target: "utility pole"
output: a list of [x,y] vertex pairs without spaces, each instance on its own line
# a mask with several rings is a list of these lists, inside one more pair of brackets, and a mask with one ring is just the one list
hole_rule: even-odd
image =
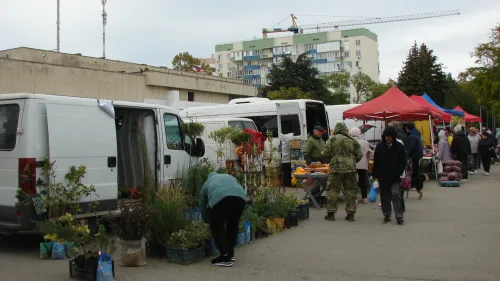
[[60,52],[60,0],[57,0],[57,23],[56,21],[57,29],[57,52]]
[[107,58],[106,57],[105,48],[105,27],[107,23],[107,14],[105,10],[105,8],[107,0],[101,0],[103,9],[102,12],[102,17],[103,23],[102,21],[103,27],[103,59]]

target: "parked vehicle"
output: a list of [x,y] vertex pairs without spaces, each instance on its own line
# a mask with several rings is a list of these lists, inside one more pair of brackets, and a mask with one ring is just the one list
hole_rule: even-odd
[[186,108],[180,112],[181,117],[185,119],[190,118],[225,118],[234,117],[247,118],[253,120],[258,130],[266,135],[268,130],[272,131],[273,140],[273,146],[277,148],[280,147],[279,134],[284,134],[293,133],[293,135],[305,141],[310,133],[312,133],[314,126],[320,125],[329,131],[329,123],[324,102],[313,100],[271,100],[263,98],[243,98],[231,100],[229,104],[225,105]]
[[[330,105],[326,106],[326,110],[330,121],[330,128],[332,132],[337,122],[343,122],[349,129],[353,127],[358,127],[363,125],[363,121],[360,121],[352,119],[343,119],[343,115],[344,111],[348,110],[355,107],[359,106],[359,104],[346,104],[342,105]],[[371,143],[375,143],[380,141],[381,139],[383,127],[381,126],[383,125],[381,121],[367,121],[366,124],[374,126],[374,127],[365,132],[362,137]]]
[[[36,216],[33,208],[16,204],[16,191],[19,186],[28,196],[36,196],[37,190],[36,181],[41,180],[47,184],[48,180],[42,174],[42,167],[46,159],[55,163],[55,182],[64,182],[64,177],[70,167],[83,165],[88,169],[83,184],[95,186],[99,204],[95,214],[99,216],[109,214],[115,211],[119,197],[119,187],[129,188],[142,187],[144,183],[144,166],[150,167],[153,186],[168,184],[179,175],[180,169],[189,162],[189,157],[201,157],[204,153],[204,145],[201,139],[191,142],[187,140],[181,129],[181,120],[175,109],[159,105],[116,101],[112,102],[86,98],[32,94],[1,94],[0,102],[0,233],[8,234],[31,230],[35,227],[32,221]],[[34,180],[21,184],[22,169],[27,165],[36,166]],[[90,204],[83,199],[81,205]]]

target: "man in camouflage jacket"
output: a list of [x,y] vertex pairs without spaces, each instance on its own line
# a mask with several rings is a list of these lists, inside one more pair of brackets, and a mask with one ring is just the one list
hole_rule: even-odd
[[347,215],[345,219],[349,221],[354,221],[354,215],[356,212],[356,200],[358,191],[358,187],[356,179],[356,163],[361,160],[362,154],[359,143],[348,134],[348,130],[346,126],[342,121],[336,124],[333,137],[328,140],[323,151],[323,156],[330,161],[330,172],[328,176],[328,180],[326,189],[327,193],[327,214],[325,217],[326,220],[334,221],[337,210],[337,204],[339,193],[343,189],[346,200],[346,209]]

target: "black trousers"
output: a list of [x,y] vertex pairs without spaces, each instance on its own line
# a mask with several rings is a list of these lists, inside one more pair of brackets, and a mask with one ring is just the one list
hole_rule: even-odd
[[367,198],[367,191],[369,187],[369,183],[368,172],[367,170],[357,169],[358,179],[358,185],[361,191],[362,198],[365,199]]
[[292,173],[291,164],[290,162],[288,163],[283,163],[281,164],[282,180],[282,186],[285,187],[291,187],[292,185],[291,181]]
[[381,199],[382,211],[384,216],[390,217],[393,209],[395,214],[396,219],[403,219],[404,205],[401,190],[399,182],[395,182],[390,185],[386,186],[380,186],[380,195]]
[[418,191],[422,190],[423,186],[423,184],[422,180],[420,176],[420,158],[414,158],[416,159],[412,159],[412,179],[411,177],[412,187],[413,187]]
[[473,162],[473,171],[478,170],[481,166],[481,158],[479,154],[478,153],[474,153],[471,155]]
[[492,158],[490,157],[483,157],[481,158],[484,171],[488,173],[490,172],[491,162],[492,164]]
[[223,199],[212,208],[210,212],[210,230],[221,255],[234,255],[234,247],[236,243],[239,227],[239,223],[246,204],[245,200],[239,197],[229,196]]
[[459,154],[458,159],[462,164],[462,170],[461,168],[462,175],[462,179],[468,179],[468,170],[469,156],[467,155],[460,155]]

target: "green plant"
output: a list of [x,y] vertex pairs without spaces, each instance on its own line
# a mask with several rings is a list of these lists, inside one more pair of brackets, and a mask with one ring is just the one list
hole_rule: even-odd
[[280,200],[283,202],[284,208],[285,208],[287,212],[291,212],[297,210],[295,209],[299,206],[299,202],[298,200],[294,195],[290,194],[283,194],[280,196]]
[[205,127],[203,124],[196,122],[188,122],[190,123],[185,123],[181,124],[181,128],[184,133],[192,140],[194,141],[194,140],[202,135],[204,131]]
[[199,162],[183,171],[182,185],[188,195],[189,194],[191,196],[193,205],[197,205],[197,200],[199,197],[200,192],[203,185],[208,178],[209,173],[214,172],[216,169],[214,165],[206,158],[202,158]]
[[178,231],[186,226],[186,221],[184,215],[185,199],[184,192],[180,189],[161,187],[156,193],[154,199],[150,204],[150,209],[156,212],[151,221],[151,229],[150,236],[151,240],[160,245],[166,246],[171,234]]
[[252,135],[249,133],[241,131],[236,131],[231,137],[231,141],[236,145],[238,146],[251,141],[252,139]]
[[119,217],[114,219],[111,224],[113,229],[118,236],[123,240],[131,241],[140,240],[148,234],[150,230],[150,226],[154,211],[150,210],[148,205],[142,203],[137,201],[126,201],[119,204],[118,208],[120,215]]
[[230,142],[233,137],[238,131],[230,127],[224,127],[213,131],[209,133],[209,138],[215,141],[216,145],[217,162],[220,167],[224,167],[226,158],[229,153],[230,146]]
[[264,222],[264,218],[260,217],[251,207],[247,206],[244,211],[241,220],[242,222],[247,221],[251,222],[251,228],[254,233],[257,230],[263,229],[265,224]]
[[208,226],[202,222],[194,221],[185,228],[177,231],[172,234],[168,241],[168,245],[169,247],[185,249],[190,250],[199,248],[204,245],[205,241],[211,238],[210,232]]

